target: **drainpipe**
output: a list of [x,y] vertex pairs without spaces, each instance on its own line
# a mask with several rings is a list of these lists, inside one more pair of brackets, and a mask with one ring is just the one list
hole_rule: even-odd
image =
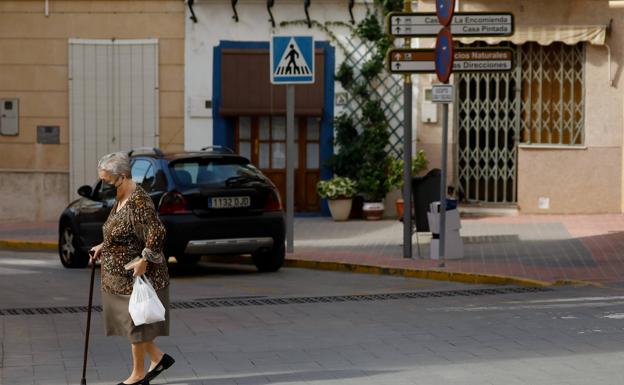
[[608,75],[609,83],[610,87],[614,88],[615,87],[614,82],[612,75],[611,64],[612,66],[612,58],[611,47],[606,43],[604,44],[607,50],[608,56]]

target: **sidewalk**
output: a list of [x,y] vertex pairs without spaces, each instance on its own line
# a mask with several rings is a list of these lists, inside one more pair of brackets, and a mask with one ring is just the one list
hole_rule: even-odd
[[[440,261],[429,259],[430,235],[425,233],[413,237],[413,259],[403,259],[403,228],[400,222],[391,220],[334,222],[329,218],[295,218],[295,254],[287,256],[287,266],[399,274],[430,278],[483,283],[508,283],[541,284],[572,283],[579,281],[607,284],[624,282],[624,235],[624,215],[608,214],[601,215],[539,216],[518,216],[462,219],[461,233],[465,246],[465,257],[460,260],[448,260],[444,268],[438,267]],[[57,226],[55,222],[37,223],[0,223],[0,247],[21,249],[40,248],[56,250]]]

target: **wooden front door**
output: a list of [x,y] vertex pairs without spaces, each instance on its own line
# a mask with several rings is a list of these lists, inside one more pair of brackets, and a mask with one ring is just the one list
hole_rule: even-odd
[[[258,117],[237,117],[235,140],[237,153],[248,158],[249,160],[272,180],[279,189],[284,207],[286,194],[286,116],[262,116]],[[316,191],[316,185],[320,177],[320,117],[295,117],[295,212],[311,212],[320,211],[320,201]]]

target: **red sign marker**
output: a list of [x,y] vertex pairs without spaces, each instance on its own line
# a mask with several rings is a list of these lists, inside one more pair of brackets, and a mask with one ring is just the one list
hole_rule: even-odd
[[436,13],[439,23],[447,28],[450,25],[453,18],[455,7],[455,0],[436,0]]

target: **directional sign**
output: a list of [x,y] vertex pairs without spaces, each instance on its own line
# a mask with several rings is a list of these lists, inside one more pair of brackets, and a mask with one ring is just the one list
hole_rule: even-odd
[[447,27],[451,23],[454,12],[455,6],[455,0],[436,0],[436,14],[438,18],[440,24]]
[[[452,35],[461,37],[470,36],[509,36],[513,34],[514,30],[514,18],[512,13],[455,13],[452,19],[450,26]],[[439,24],[438,16],[434,13],[391,13],[388,17],[388,33],[396,37],[433,37],[437,36],[443,25]]]
[[270,48],[271,67],[271,84],[307,84],[314,83],[314,41],[312,36],[272,36]]
[[451,75],[453,66],[454,56],[454,45],[449,27],[445,27],[439,33],[436,41],[435,56],[435,66],[438,79],[443,83],[447,83]]
[[[473,49],[463,48],[454,50],[453,72],[500,72],[509,71],[514,68],[514,52],[510,49],[491,49],[487,48]],[[389,50],[388,59],[388,68],[390,72],[399,74],[418,73],[436,73],[436,67],[435,63],[436,55],[434,49],[402,49],[398,48]]]

